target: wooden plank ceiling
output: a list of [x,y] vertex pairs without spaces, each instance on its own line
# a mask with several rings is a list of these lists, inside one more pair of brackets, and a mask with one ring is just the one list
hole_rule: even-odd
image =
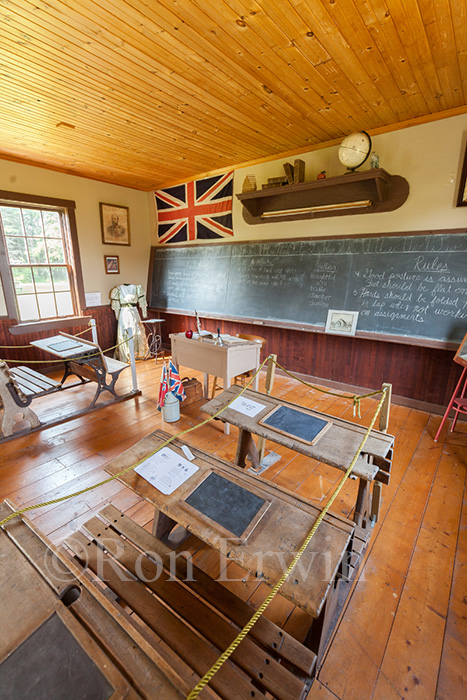
[[363,128],[375,134],[401,124],[409,124],[467,111],[467,0],[34,0],[1,0],[0,157],[35,164],[104,181],[146,190],[187,180],[197,175],[291,152],[299,152],[338,142],[344,135]]

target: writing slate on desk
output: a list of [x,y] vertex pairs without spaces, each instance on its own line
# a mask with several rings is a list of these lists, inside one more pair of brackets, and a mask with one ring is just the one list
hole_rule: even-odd
[[271,503],[265,499],[218,474],[211,472],[203,482],[185,499],[186,503],[237,537],[246,537],[252,530]]
[[331,422],[312,415],[308,413],[285,405],[282,405],[275,408],[262,419],[258,421],[259,424],[270,428],[288,436],[310,445],[315,444],[320,438],[331,426]]
[[114,688],[57,615],[54,614],[38,628],[0,664],[0,693],[2,700],[15,700],[34,697],[34,700],[50,700],[54,698],[67,698],[67,700],[81,700],[88,697],[94,700],[108,700],[116,693]]
[[389,236],[359,238],[186,246],[170,248],[156,247],[152,249],[152,277],[149,293],[150,307],[192,313],[195,308],[200,315],[268,321],[302,326],[325,327],[328,309],[359,311],[357,331],[367,331],[385,335],[460,342],[465,334],[467,323],[467,230],[453,233]]

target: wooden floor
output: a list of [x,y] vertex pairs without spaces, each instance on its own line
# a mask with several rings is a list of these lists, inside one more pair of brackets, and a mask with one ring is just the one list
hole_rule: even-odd
[[[375,527],[363,562],[308,699],[317,700],[461,699],[467,696],[466,644],[467,640],[467,510],[464,503],[467,459],[467,424],[460,423],[455,434],[444,431],[438,443],[433,442],[441,417],[393,404],[389,430],[396,438],[391,484],[384,488],[381,517]],[[160,427],[173,433],[195,425],[207,416],[198,407],[186,412],[177,423],[163,424],[156,406],[161,367],[149,361],[138,363],[138,380],[144,395],[60,425],[3,443],[0,447],[0,500],[7,498],[21,507],[46,501],[83,489],[106,477],[105,465],[149,432]],[[63,502],[31,511],[28,516],[57,543],[62,540],[108,501],[148,528],[153,514],[150,507],[116,481]],[[271,444],[266,447],[282,457],[262,476],[323,505],[341,472]],[[290,378],[276,377],[274,395],[353,420],[349,402],[309,389]],[[185,440],[231,461],[236,451],[237,429],[225,436],[218,421],[191,432]],[[32,406],[43,420],[86,404],[94,389],[85,387],[38,399]],[[307,623],[302,613],[290,603],[277,596],[266,613],[287,630],[301,639]],[[245,579],[237,564],[228,564],[229,586],[256,607],[265,596],[265,584]],[[218,559],[193,537],[182,546],[196,554],[198,564],[212,571]],[[357,483],[350,480],[332,508],[348,516]],[[361,424],[369,424],[376,402],[372,398],[363,400]],[[121,392],[130,388],[130,377],[121,376],[118,386]],[[196,372],[181,369],[182,376],[199,376]]]

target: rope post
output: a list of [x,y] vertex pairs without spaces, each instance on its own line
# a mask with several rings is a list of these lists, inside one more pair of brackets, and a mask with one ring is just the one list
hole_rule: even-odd
[[92,343],[93,341],[96,345],[100,344],[98,342],[97,329],[96,322],[94,318],[90,318],[89,324],[91,328],[92,338]]
[[[265,390],[267,395],[271,395],[274,382],[275,375],[275,371],[277,359],[277,355],[273,354],[270,354],[268,360],[267,367],[267,371],[265,383]],[[260,466],[264,456],[266,440],[262,437],[259,437],[258,442],[257,448],[259,453],[259,462]]]
[[[386,390],[381,408],[379,419],[379,431],[386,433],[388,429],[390,410],[392,391],[392,383],[383,383],[382,388]],[[371,499],[370,518],[374,524],[378,521],[379,514],[382,498],[382,482],[374,481]]]
[[388,429],[390,411],[392,391],[392,383],[383,383],[382,388],[386,390],[385,394],[385,398],[381,408],[379,424],[379,430],[386,433]]
[[134,347],[133,335],[131,329],[126,328],[124,332],[125,339],[128,343],[129,353],[130,357],[131,371],[132,377],[133,391],[138,391],[137,377],[136,370],[135,358]]

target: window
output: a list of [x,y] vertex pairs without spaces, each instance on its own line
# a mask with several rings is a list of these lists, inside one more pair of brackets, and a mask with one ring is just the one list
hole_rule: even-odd
[[[38,198],[27,197],[25,202],[11,200],[12,193],[0,193],[0,217],[1,245],[4,249],[3,262],[1,272],[9,318],[16,318],[21,324],[76,316],[81,310],[79,289],[81,280],[76,278],[80,268],[76,236],[71,235],[75,231],[74,212],[74,203]],[[18,200],[22,195],[16,194]]]

